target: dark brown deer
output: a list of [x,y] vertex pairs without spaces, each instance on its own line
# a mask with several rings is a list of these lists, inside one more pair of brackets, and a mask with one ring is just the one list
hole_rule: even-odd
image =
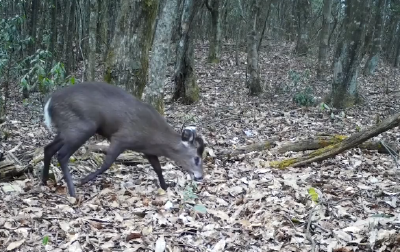
[[194,128],[185,128],[181,134],[177,133],[152,106],[139,100],[120,88],[106,83],[86,82],[63,88],[54,92],[45,105],[44,110],[45,123],[50,131],[52,124],[57,130],[56,137],[51,143],[44,147],[44,166],[42,174],[42,181],[45,185],[49,176],[49,167],[52,156],[58,152],[57,156],[69,193],[72,197],[76,196],[73,182],[68,167],[69,157],[93,135],[98,134],[108,139],[110,143],[104,162],[99,169],[91,173],[81,180],[82,185],[92,180],[98,175],[106,171],[124,150],[130,150],[143,153],[157,174],[161,188],[166,190],[166,186],[158,156],[164,156],[171,159],[184,168],[195,181],[201,181],[203,177],[202,156],[205,147],[203,139],[197,136]]

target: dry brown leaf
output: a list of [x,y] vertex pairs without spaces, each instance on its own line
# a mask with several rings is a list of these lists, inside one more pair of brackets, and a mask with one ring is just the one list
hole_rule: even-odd
[[25,239],[23,239],[13,242],[11,242],[7,247],[7,251],[10,251],[15,249],[21,246],[25,241]]

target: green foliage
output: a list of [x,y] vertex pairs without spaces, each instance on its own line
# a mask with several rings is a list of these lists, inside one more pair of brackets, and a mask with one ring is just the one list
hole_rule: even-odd
[[26,20],[18,15],[12,18],[4,19],[0,19],[0,47],[1,53],[3,53],[18,50],[16,51],[24,50],[28,45],[31,41],[30,37],[23,38],[19,30],[22,24]]
[[315,99],[313,93],[313,91],[311,87],[307,87],[302,91],[300,92],[295,94],[293,98],[293,102],[300,106],[311,106],[315,104]]
[[21,91],[30,91],[37,88],[38,91],[42,94],[47,94],[53,87],[58,86],[64,86],[68,84],[75,84],[75,79],[73,76],[67,77],[65,75],[65,71],[64,64],[57,62],[48,72],[48,63],[52,58],[51,53],[45,50],[37,50],[35,54],[28,57],[21,63],[21,66],[25,68],[21,71],[25,73],[21,79],[20,83],[21,87]]
[[206,207],[203,205],[195,205],[193,209],[194,211],[200,213],[205,214],[207,211]]
[[44,236],[42,240],[42,244],[45,245],[47,245],[49,241],[49,237],[48,236]]
[[315,189],[316,188],[310,187],[308,190],[308,194],[309,194],[313,202],[318,203],[319,196]]
[[190,184],[185,187],[184,196],[184,201],[190,201],[198,198],[198,197],[195,193],[194,191],[197,189],[197,185],[196,183],[192,183]]
[[308,81],[310,77],[310,71],[311,70],[307,69],[303,72],[297,72],[293,70],[290,70],[289,73],[289,77],[292,82],[292,86],[296,87],[300,84],[298,83],[304,83],[308,82]]
[[19,53],[25,50],[31,40],[30,37],[22,37],[22,36],[19,30],[21,26],[25,19],[17,15],[13,18],[3,19],[0,20],[0,76],[4,76],[4,71],[13,67],[15,67],[13,62],[16,62],[16,56],[21,54]]
[[312,12],[315,13],[322,9],[323,7],[323,0],[312,0],[311,2]]

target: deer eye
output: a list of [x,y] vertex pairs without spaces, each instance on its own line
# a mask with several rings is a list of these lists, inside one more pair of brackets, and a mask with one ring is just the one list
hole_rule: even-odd
[[195,160],[195,165],[198,166],[200,162],[200,158],[199,157],[195,157],[194,162]]

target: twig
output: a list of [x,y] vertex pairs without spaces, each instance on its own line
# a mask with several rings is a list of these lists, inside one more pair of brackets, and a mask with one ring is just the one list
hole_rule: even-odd
[[22,142],[20,142],[16,145],[18,146],[16,146],[12,149],[6,152],[10,153],[15,152],[22,144]]
[[315,252],[315,248],[316,246],[315,242],[312,238],[310,231],[311,221],[312,223],[312,218],[313,218],[316,207],[320,205],[320,203],[318,203],[312,210],[309,216],[308,222],[307,225],[306,234],[306,238],[312,243],[312,247],[311,251],[314,252]]
[[20,160],[16,158],[14,154],[12,152],[8,152],[8,155],[11,156],[14,161],[18,163],[18,165],[23,166],[23,165]]
[[389,146],[384,143],[384,141],[380,141],[380,142],[382,145],[388,152],[392,157],[393,159],[396,164],[397,168],[399,168],[399,165],[397,159],[398,156],[396,152]]

